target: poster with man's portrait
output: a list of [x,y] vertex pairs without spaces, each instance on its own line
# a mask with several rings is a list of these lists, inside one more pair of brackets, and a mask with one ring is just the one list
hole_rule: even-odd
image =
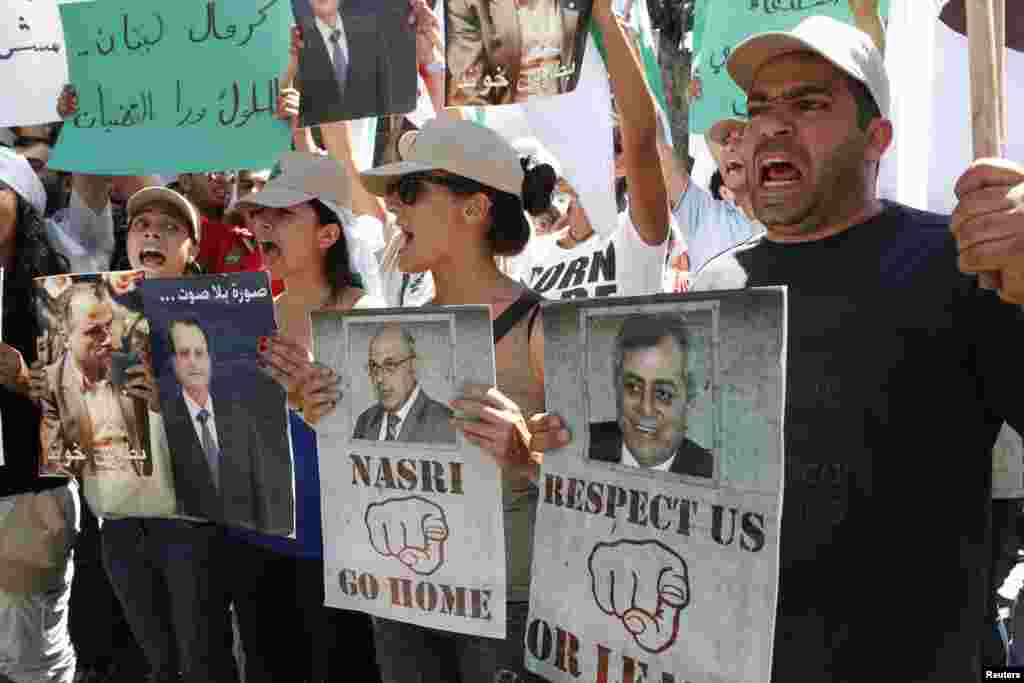
[[408,25],[410,10],[408,0],[292,0],[293,11],[302,35],[299,63],[300,116],[303,127],[336,121],[410,112],[417,108],[416,29]]
[[40,468],[41,476],[79,477],[85,497],[97,516],[169,516],[175,513],[173,478],[164,456],[153,448],[153,432],[160,429],[159,417],[144,400],[129,392],[144,382],[143,359],[149,348],[149,326],[143,315],[138,286],[144,275],[140,270],[108,273],[61,275],[36,279],[36,308],[42,334],[37,340],[37,358],[43,366],[39,399],[42,414]]
[[176,487],[179,514],[280,536],[295,536],[294,476],[285,390],[258,367],[258,339],[275,334],[274,309],[268,274],[262,271],[231,274],[145,281],[140,288],[151,328],[152,357]]
[[452,427],[450,403],[467,383],[494,385],[495,373],[491,320],[487,306],[466,306],[411,313],[406,308],[313,315],[316,358],[341,376],[342,398],[336,410],[317,425],[323,513],[326,604],[442,630],[501,638],[505,636],[506,563],[501,474],[495,462]]
[[536,97],[547,97],[574,91],[579,78],[593,0],[446,0],[445,5],[446,106],[477,106],[521,103]]
[[[704,683],[769,683],[777,595],[782,483],[786,317],[784,290],[770,288],[714,295],[655,296],[544,304],[546,409],[562,417],[574,438],[568,447],[546,453],[535,537],[533,577],[527,637],[527,667],[549,681],[632,680],[632,672],[644,670],[649,678]],[[575,654],[571,659],[557,655],[549,643],[560,640]]]

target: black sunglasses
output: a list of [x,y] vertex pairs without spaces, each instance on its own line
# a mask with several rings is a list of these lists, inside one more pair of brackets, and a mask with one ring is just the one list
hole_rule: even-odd
[[388,194],[396,194],[403,204],[410,206],[416,202],[425,182],[447,187],[457,193],[464,194],[469,194],[477,192],[486,192],[487,188],[475,181],[455,176],[420,173],[414,173],[403,176],[388,186]]

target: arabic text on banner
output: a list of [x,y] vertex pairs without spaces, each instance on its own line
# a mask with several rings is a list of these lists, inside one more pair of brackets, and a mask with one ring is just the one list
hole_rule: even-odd
[[214,1],[109,0],[62,5],[60,11],[67,38],[71,81],[78,91],[78,113],[67,121],[49,164],[55,168],[88,173],[117,174],[179,173],[271,166],[290,143],[288,125],[275,117],[279,88],[278,79],[287,65],[292,16],[288,0],[226,0]]
[[68,59],[65,48],[65,39],[56,0],[13,0],[5,4],[0,22],[0,89],[8,95],[0,99],[0,126],[31,125],[59,120],[56,110],[57,100],[63,86],[68,80]]

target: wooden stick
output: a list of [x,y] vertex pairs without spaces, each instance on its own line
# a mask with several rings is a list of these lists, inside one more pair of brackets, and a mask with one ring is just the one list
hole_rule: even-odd
[[1006,0],[993,0],[994,33],[996,54],[996,67],[998,112],[1000,119],[1000,142],[1004,147],[1008,141],[1008,108],[1006,92],[1006,20],[1007,16],[1006,5]]
[[[966,21],[969,55],[971,110],[973,150],[974,159],[1001,156],[1003,123],[1002,104],[1000,85],[1002,81],[1000,77],[998,52],[1005,52],[1005,36],[1001,43],[997,43],[996,28],[996,3],[1000,0],[965,0]],[[986,289],[1000,289],[1000,273],[980,273],[979,285]],[[1001,14],[1004,19],[1000,24],[1005,29],[1005,5]]]
[[974,158],[999,157],[1001,148],[1001,116],[1000,112],[998,66],[996,42],[995,0],[965,0],[966,13],[970,71],[971,115]]

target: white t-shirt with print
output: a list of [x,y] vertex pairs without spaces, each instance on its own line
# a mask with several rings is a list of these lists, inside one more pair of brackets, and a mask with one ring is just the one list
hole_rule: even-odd
[[603,237],[596,233],[584,242],[569,249],[560,248],[554,235],[531,239],[524,253],[516,259],[517,277],[544,297],[551,300],[616,296],[640,296],[661,293],[663,289],[663,274],[666,262],[668,239],[656,246],[647,245],[642,239],[627,212],[619,214],[619,225],[615,231]]

